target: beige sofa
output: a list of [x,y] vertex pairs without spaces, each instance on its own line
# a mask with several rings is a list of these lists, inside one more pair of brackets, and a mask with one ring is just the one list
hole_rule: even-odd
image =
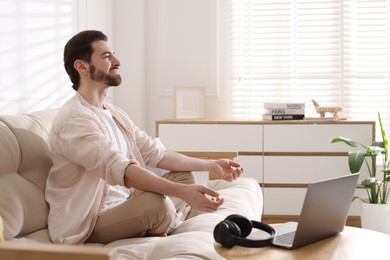
[[0,243],[0,259],[4,260],[13,259],[71,259],[75,260],[80,259],[177,259],[223,259],[215,251],[215,244],[212,233],[216,224],[230,214],[239,213],[251,219],[260,220],[262,212],[262,194],[256,179],[243,178],[231,183],[213,179],[206,184],[219,191],[225,202],[218,211],[211,213],[199,214],[187,220],[166,238],[156,237],[145,237],[120,240],[106,245],[100,244],[88,244],[81,246],[75,246],[55,245],[51,243],[47,229],[48,206],[45,201],[44,194],[46,178],[52,162],[49,154],[48,135],[56,110],[47,110],[24,115],[0,116],[0,215],[3,219],[5,242]]

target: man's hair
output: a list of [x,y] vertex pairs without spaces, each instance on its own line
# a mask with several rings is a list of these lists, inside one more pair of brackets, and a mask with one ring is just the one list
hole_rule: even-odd
[[64,65],[65,69],[71,80],[73,89],[77,91],[79,87],[80,81],[80,76],[78,72],[74,67],[74,62],[79,59],[85,61],[89,63],[91,60],[91,56],[94,50],[93,51],[92,43],[99,40],[107,41],[107,36],[103,33],[99,31],[93,30],[87,30],[78,33],[71,38],[67,43],[64,48]]

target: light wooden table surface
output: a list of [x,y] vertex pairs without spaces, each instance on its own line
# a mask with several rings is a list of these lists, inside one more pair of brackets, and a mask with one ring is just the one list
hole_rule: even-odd
[[365,259],[363,260],[375,259],[379,260],[386,259],[390,259],[390,235],[374,231],[358,228],[346,226],[343,231],[335,236],[325,239],[303,247],[293,250],[282,249],[273,247],[255,248],[251,248],[236,246],[230,249],[226,248],[215,242],[214,247],[219,254],[227,259],[238,259],[242,260],[261,259],[270,259],[275,260],[279,259],[288,260],[300,260],[304,259],[323,260],[356,260]]

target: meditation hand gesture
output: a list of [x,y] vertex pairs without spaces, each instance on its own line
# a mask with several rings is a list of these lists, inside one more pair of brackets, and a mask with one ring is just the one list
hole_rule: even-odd
[[211,212],[215,211],[223,204],[224,200],[221,198],[219,198],[219,193],[209,188],[202,185],[193,184],[186,187],[185,191],[181,197],[193,208],[200,211],[207,212]]
[[228,181],[232,181],[238,178],[243,172],[244,171],[240,164],[234,161],[226,159],[217,159],[219,160],[215,160],[211,167],[211,171],[212,171],[218,174],[223,180]]

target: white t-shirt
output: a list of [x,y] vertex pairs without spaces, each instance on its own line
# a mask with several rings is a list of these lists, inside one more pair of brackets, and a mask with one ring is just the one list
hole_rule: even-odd
[[[117,147],[120,150],[127,155],[128,151],[128,147],[123,133],[115,122],[111,113],[109,110],[97,108],[95,107],[93,108],[100,118],[104,123],[107,127],[109,131],[110,137],[113,142]],[[109,188],[105,203],[103,210],[104,211],[117,205],[123,202],[128,198],[130,194],[130,190],[124,186],[116,185],[115,186],[109,185]]]

